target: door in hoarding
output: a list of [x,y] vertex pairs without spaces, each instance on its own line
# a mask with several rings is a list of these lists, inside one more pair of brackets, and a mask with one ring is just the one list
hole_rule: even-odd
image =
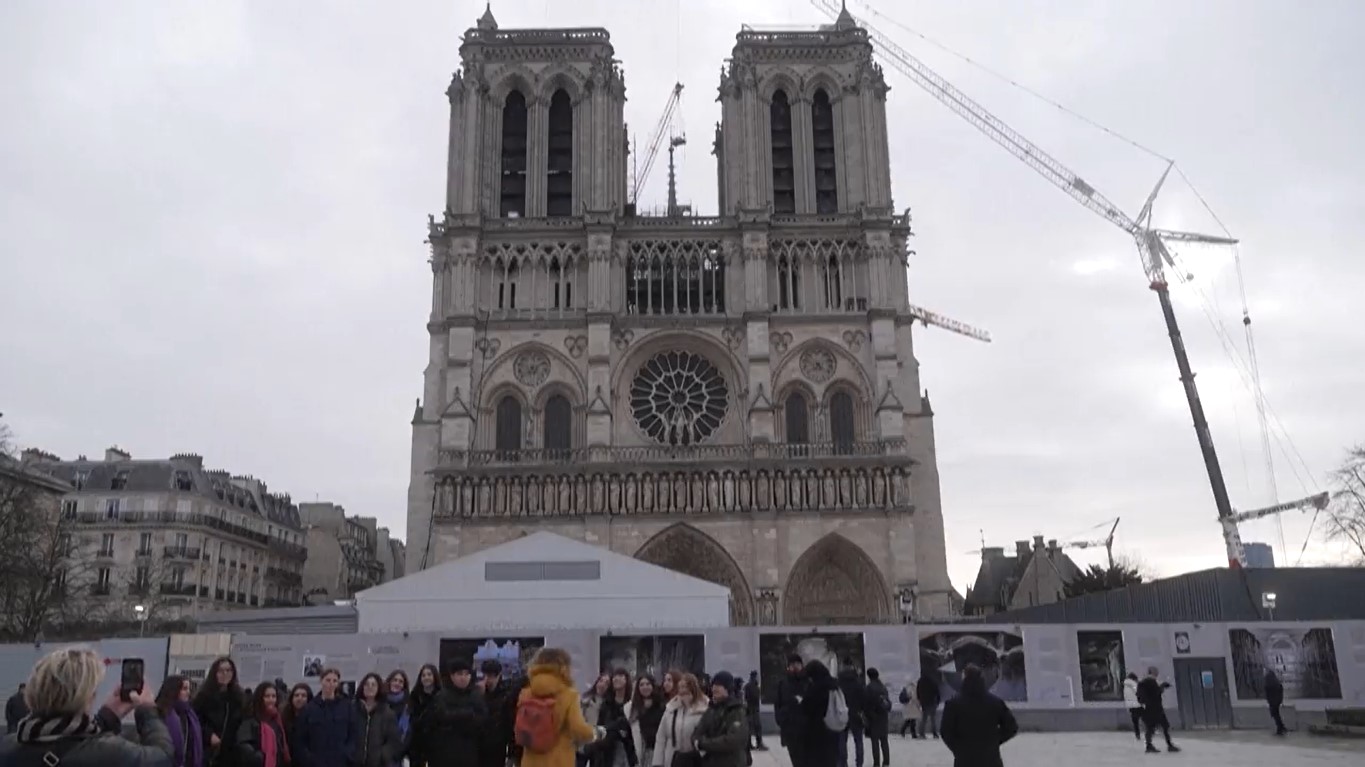
[[1174,663],[1174,690],[1181,720],[1185,729],[1211,729],[1230,728],[1232,724],[1231,702],[1224,658],[1175,658]]

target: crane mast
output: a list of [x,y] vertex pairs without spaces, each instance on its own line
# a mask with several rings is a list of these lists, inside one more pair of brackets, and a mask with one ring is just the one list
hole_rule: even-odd
[[[1163,240],[1232,245],[1236,240],[1193,233],[1163,231],[1150,226],[1152,205],[1170,169],[1169,165],[1149,195],[1137,219],[1131,218],[1084,179],[963,93],[876,28],[854,18],[876,44],[886,62],[1073,199],[1133,237],[1150,287],[1157,295],[1211,487],[1230,567],[1245,566],[1245,554],[1222,471],[1169,294],[1163,266],[1174,262]],[[848,11],[832,0],[809,0],[833,19]]]
[[636,202],[657,158],[666,134],[679,104],[683,88],[683,83],[676,83],[671,92],[663,113],[655,127],[643,158],[644,163],[633,183],[631,191],[631,201]]

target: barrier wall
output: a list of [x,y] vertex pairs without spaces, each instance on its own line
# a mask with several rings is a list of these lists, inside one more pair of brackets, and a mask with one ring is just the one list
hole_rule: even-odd
[[[576,684],[585,688],[599,668],[625,668],[634,675],[677,667],[698,671],[727,670],[743,676],[756,669],[763,677],[766,704],[790,652],[832,663],[846,656],[862,667],[876,667],[890,690],[897,717],[899,688],[926,672],[940,685],[945,698],[955,694],[960,668],[972,662],[984,668],[993,692],[1010,703],[1025,727],[1040,729],[1115,729],[1129,726],[1121,679],[1131,670],[1141,675],[1152,665],[1174,686],[1165,699],[1174,723],[1185,728],[1263,726],[1269,723],[1261,682],[1266,668],[1274,668],[1286,686],[1286,714],[1289,721],[1321,721],[1325,709],[1365,705],[1365,621],[1305,623],[1111,624],[1030,625],[980,624],[825,627],[749,627],[650,633],[562,630],[496,636],[422,633],[288,636],[208,635],[136,640],[110,640],[93,645],[113,666],[123,657],[144,657],[150,678],[159,679],[169,670],[200,679],[216,656],[230,651],[245,684],[266,680],[315,683],[323,668],[336,668],[350,684],[372,670],[384,674],[401,667],[414,677],[422,665],[457,657],[496,658],[515,671],[540,645],[562,646],[575,658]],[[63,644],[0,646],[0,682],[13,689],[39,656]],[[111,674],[105,685],[111,688],[118,674]]]

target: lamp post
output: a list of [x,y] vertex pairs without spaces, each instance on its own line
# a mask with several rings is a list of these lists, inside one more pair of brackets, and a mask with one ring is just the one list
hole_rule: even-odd
[[133,607],[139,626],[139,637],[144,637],[146,623],[148,616],[147,608],[143,604],[138,604]]
[[1262,608],[1269,611],[1269,620],[1274,621],[1274,612],[1277,602],[1277,594],[1274,592],[1263,592],[1262,597]]

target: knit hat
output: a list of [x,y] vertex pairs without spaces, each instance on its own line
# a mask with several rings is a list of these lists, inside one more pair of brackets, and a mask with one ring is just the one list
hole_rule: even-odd
[[718,671],[711,679],[711,687],[721,686],[728,690],[734,688],[734,678],[732,674],[727,671]]
[[468,659],[458,658],[451,661],[447,664],[446,675],[449,676],[462,672],[472,672],[472,665]]

